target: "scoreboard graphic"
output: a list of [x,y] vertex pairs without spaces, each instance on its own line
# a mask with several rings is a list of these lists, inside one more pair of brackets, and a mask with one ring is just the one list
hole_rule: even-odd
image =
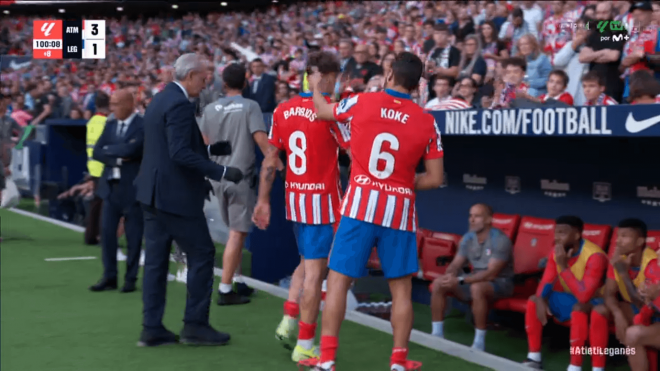
[[105,20],[35,20],[33,24],[33,59],[105,59],[105,37],[106,33],[105,24]]

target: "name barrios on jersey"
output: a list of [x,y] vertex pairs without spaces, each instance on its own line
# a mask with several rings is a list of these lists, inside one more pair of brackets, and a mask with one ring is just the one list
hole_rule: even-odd
[[315,121],[317,117],[316,113],[312,109],[301,107],[291,107],[283,112],[284,118],[286,120],[293,116],[306,118],[310,121]]
[[401,124],[406,124],[408,119],[409,119],[409,115],[393,109],[383,108],[380,109],[381,114],[381,118],[386,119],[393,120],[403,123]]

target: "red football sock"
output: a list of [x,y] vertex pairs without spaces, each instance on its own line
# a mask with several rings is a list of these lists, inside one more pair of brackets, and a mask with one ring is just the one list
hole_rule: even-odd
[[320,343],[321,348],[320,363],[322,364],[326,362],[332,361],[334,362],[336,358],[336,353],[338,346],[338,338],[335,336],[322,336],[321,339],[321,345]]
[[299,321],[299,330],[298,339],[301,340],[307,340],[314,339],[316,330],[317,324],[309,324],[302,322],[304,321]]
[[591,319],[589,337],[590,346],[595,350],[592,354],[592,367],[605,368],[606,362],[606,355],[603,353],[608,344],[609,334],[609,326],[607,318],[598,312],[593,310],[591,313]]
[[299,314],[299,307],[298,303],[291,301],[285,301],[284,306],[284,314],[288,316],[293,318],[297,318]]
[[406,364],[408,353],[408,349],[406,348],[397,347],[393,348],[391,357],[390,362],[390,367],[395,364],[403,366],[407,365]]
[[525,326],[528,337],[528,342],[529,352],[534,353],[541,352],[542,332],[542,323],[538,320],[536,312],[536,302],[532,300],[528,300],[527,305],[525,316]]
[[[588,321],[588,317],[586,313],[578,311],[573,311],[571,314],[570,337],[570,346],[575,347],[582,347],[585,345],[589,332]],[[582,366],[582,356],[581,352],[574,352],[570,357],[570,364],[576,366]]]

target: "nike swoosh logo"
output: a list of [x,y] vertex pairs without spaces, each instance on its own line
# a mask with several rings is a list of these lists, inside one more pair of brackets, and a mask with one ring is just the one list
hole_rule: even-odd
[[625,125],[627,131],[631,133],[637,133],[645,130],[659,123],[660,123],[660,116],[651,117],[645,120],[638,121],[634,119],[632,112],[628,116]]

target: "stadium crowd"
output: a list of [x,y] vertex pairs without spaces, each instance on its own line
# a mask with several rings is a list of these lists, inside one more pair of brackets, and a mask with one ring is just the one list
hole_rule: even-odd
[[[196,100],[197,116],[201,121],[207,105],[232,92],[232,97],[241,96],[240,85],[222,79],[223,71],[234,63],[247,66],[248,83],[241,95],[256,102],[263,113],[271,113],[280,104],[309,89],[306,62],[313,51],[329,52],[339,57],[341,74],[334,90],[336,100],[360,93],[383,90],[397,55],[406,50],[422,58],[425,72],[412,96],[416,104],[430,110],[513,107],[519,98],[539,104],[552,101],[567,105],[599,105],[660,103],[660,32],[660,4],[651,2],[603,1],[472,1],[448,1],[444,2],[331,2],[320,4],[305,3],[253,13],[187,14],[180,18],[139,19],[118,18],[107,21],[107,59],[95,61],[35,61],[17,68],[14,64],[2,72],[2,98],[0,124],[3,169],[9,162],[8,150],[26,125],[37,125],[50,118],[89,119],[96,115],[100,96],[114,96],[117,102],[104,103],[104,114],[110,105],[132,108],[116,118],[129,126],[136,114],[143,115],[152,98],[175,79],[174,63],[182,54],[195,53],[206,61],[207,85]],[[582,237],[583,222],[573,217],[559,217],[555,233],[569,250],[556,248],[555,259],[535,297],[528,303],[526,320],[531,349],[525,364],[541,369],[540,340],[542,326],[547,322],[546,313],[561,314],[574,321],[572,330],[579,327],[582,345],[587,337],[587,313],[605,325],[612,316],[622,343],[643,348],[640,340],[620,329],[622,323],[649,326],[653,312],[637,317],[617,312],[616,290],[627,293],[618,275],[628,273],[630,260],[607,271],[609,290],[605,300],[581,309],[575,309],[592,297],[596,284],[587,299],[570,307],[552,308],[554,291],[559,291],[556,268],[575,298],[585,290],[581,277],[576,278],[567,268],[597,256],[599,267],[591,272],[599,283],[607,269],[607,259],[599,247],[586,246],[586,260],[571,255],[571,248],[581,252],[585,243]],[[476,269],[481,269],[486,283],[493,259],[502,261],[498,270],[507,285],[511,283],[511,243],[499,234],[493,257],[473,260],[467,245],[490,233],[490,225],[473,219],[491,220],[493,212],[487,205],[479,204],[470,219],[479,229],[472,240],[463,239],[454,271],[468,259]],[[443,337],[444,297],[450,290],[473,300],[487,294],[472,288],[488,286],[457,278],[455,273],[437,280],[433,286],[436,310],[432,334]],[[0,54],[21,56],[29,54],[32,18],[12,17],[1,20]],[[644,254],[645,223],[627,219],[620,224],[621,254]],[[231,291],[229,275],[220,286],[220,305],[248,303],[240,298],[225,298]],[[475,335],[475,348],[485,350],[485,311],[481,311]],[[597,33],[594,25],[599,21],[620,20],[627,29]],[[94,182],[86,182],[67,193],[92,194]],[[491,289],[490,296],[511,296],[513,285]],[[658,292],[635,298],[643,307]],[[126,103],[119,91],[131,91],[134,104]],[[625,35],[627,41],[604,40],[604,35]],[[581,370],[581,356],[575,363],[572,356],[570,370]],[[95,291],[105,290],[109,283],[100,281]],[[646,258],[635,263],[647,266],[650,260]],[[644,366],[646,359],[633,361]]]

